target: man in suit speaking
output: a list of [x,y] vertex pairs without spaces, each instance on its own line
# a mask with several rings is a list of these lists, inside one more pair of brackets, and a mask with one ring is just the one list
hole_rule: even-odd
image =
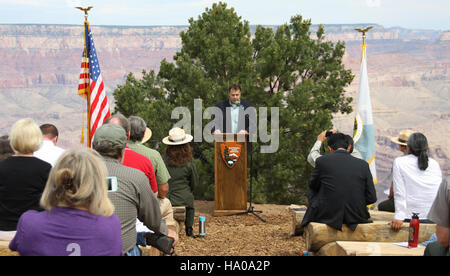
[[331,154],[321,156],[316,161],[316,165],[311,177],[308,189],[308,208],[302,222],[302,227],[304,227],[310,222],[317,222],[326,224],[329,226],[342,231],[342,224],[346,224],[353,232],[358,224],[371,222],[369,213],[366,206],[375,203],[377,199],[372,176],[367,162],[354,157],[347,151],[348,143],[344,134],[340,133],[332,134],[328,139],[328,146]]
[[237,84],[232,84],[229,88],[229,98],[219,102],[215,105],[221,110],[222,120],[211,129],[214,134],[227,133],[249,134],[250,136],[247,146],[249,155],[251,152],[251,143],[253,135],[256,134],[256,110],[251,102],[241,99],[241,87]]

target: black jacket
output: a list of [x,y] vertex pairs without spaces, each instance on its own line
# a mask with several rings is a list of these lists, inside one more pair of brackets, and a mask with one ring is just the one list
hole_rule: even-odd
[[338,230],[342,230],[342,224],[346,224],[353,232],[359,223],[368,223],[370,216],[366,206],[375,203],[377,199],[372,176],[367,162],[363,160],[353,157],[345,150],[339,150],[334,153],[319,157],[316,161],[316,166],[311,176],[308,189],[309,204],[301,225],[304,227],[310,222],[316,222],[323,223]]
[[[257,127],[256,109],[247,109],[254,106],[251,102],[241,99],[240,102],[241,108],[239,112],[238,128],[237,133],[241,130],[246,130],[249,134],[249,140],[247,146],[248,154],[250,154],[252,149],[251,146],[252,137],[256,137]],[[216,125],[212,127],[211,134],[217,129],[221,130],[222,133],[231,133],[231,107],[230,100],[226,99],[217,103],[216,105],[222,112],[222,124]],[[227,108],[230,108],[229,114],[226,113]]]

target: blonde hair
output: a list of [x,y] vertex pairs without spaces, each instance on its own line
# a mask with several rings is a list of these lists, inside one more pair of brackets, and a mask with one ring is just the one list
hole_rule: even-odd
[[42,196],[40,203],[42,207],[48,210],[56,206],[65,206],[73,208],[80,207],[87,208],[90,213],[107,217],[111,216],[114,212],[114,206],[108,198],[107,184],[106,180],[107,176],[107,169],[100,155],[91,149],[83,150],[67,150],[59,159],[51,171]]
[[36,151],[40,148],[42,141],[42,133],[39,127],[32,118],[26,118],[18,121],[14,124],[11,130],[10,135],[10,144],[13,149],[15,153],[30,154]]

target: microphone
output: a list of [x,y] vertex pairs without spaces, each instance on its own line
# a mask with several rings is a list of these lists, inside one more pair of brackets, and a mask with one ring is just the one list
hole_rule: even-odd
[[235,103],[235,105],[240,106],[240,100],[237,100]]

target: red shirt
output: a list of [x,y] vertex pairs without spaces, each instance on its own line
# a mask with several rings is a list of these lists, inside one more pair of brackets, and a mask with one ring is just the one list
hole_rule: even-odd
[[149,183],[151,188],[154,193],[157,193],[157,185],[155,173],[152,164],[150,160],[146,157],[145,156],[133,151],[127,146],[124,154],[122,164],[129,167],[137,169],[141,171],[146,175],[149,180]]

